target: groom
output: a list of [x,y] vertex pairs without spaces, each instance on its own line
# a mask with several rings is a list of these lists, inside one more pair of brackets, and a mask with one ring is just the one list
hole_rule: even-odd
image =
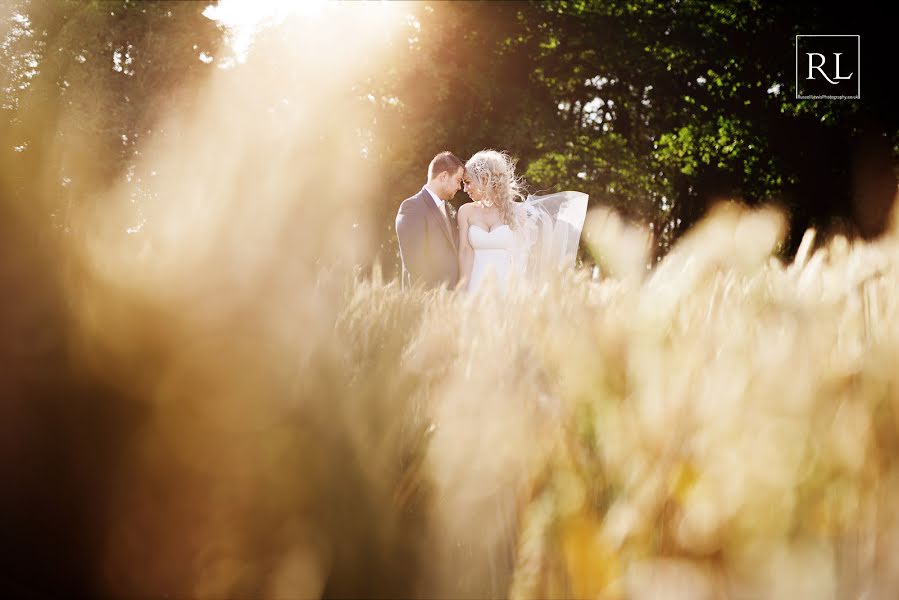
[[419,193],[403,201],[399,208],[395,224],[403,267],[402,284],[404,290],[421,281],[426,287],[448,286],[452,290],[459,280],[458,254],[458,233],[455,222],[455,212],[449,202],[460,188],[464,172],[464,163],[448,150],[433,157],[428,169],[428,181]]

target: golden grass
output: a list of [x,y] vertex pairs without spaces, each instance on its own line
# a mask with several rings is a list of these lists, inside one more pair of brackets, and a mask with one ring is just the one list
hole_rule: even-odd
[[[507,297],[486,293],[473,297],[418,293],[412,303],[425,311],[404,351],[388,351],[395,368],[356,377],[365,381],[392,380],[405,371],[429,407],[436,430],[427,448],[422,477],[435,483],[437,515],[448,535],[481,547],[475,564],[486,565],[471,593],[505,595],[489,571],[501,563],[489,549],[512,538],[517,544],[517,564],[510,583],[512,597],[687,598],[887,597],[899,589],[893,554],[898,540],[891,507],[896,498],[896,374],[895,238],[852,244],[839,236],[809,256],[809,238],[794,263],[784,265],[771,254],[783,235],[783,221],[775,211],[723,207],[694,229],[653,272],[641,277],[627,251],[616,264],[614,246],[634,249],[634,230],[609,225],[612,215],[591,215],[592,237],[617,276],[596,284],[577,274]],[[393,288],[365,283],[357,287],[356,335],[370,336],[373,321],[385,339],[396,339],[388,324],[409,322],[394,309],[410,302]],[[505,529],[496,509],[517,519],[517,534]],[[386,309],[384,295],[396,297],[394,308]],[[524,503],[519,507],[507,500],[510,493]]]
[[639,230],[629,230],[610,215],[592,214],[587,226],[611,276],[597,283],[578,271],[503,296],[490,287],[477,294],[419,289],[403,293],[396,282],[334,270],[252,298],[218,299],[214,314],[185,311],[196,299],[166,295],[151,309],[133,304],[111,330],[115,312],[96,311],[98,298],[123,298],[123,292],[105,288],[83,303],[101,317],[82,321],[80,351],[94,374],[127,390],[146,409],[146,420],[124,453],[111,505],[105,567],[107,587],[118,595],[138,589],[227,597],[248,590],[274,596],[331,596],[659,598],[817,598],[890,597],[899,590],[899,527],[892,508],[899,495],[897,376],[896,236],[865,244],[837,237],[813,252],[806,246],[789,265],[771,256],[784,231],[778,213],[730,208],[715,211],[650,272],[635,269],[632,257],[611,247],[639,248]]

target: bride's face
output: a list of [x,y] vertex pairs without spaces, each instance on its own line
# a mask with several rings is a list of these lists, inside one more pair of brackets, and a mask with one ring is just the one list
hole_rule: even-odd
[[472,176],[466,172],[463,181],[463,191],[474,201],[480,201],[484,199],[483,189],[477,179]]

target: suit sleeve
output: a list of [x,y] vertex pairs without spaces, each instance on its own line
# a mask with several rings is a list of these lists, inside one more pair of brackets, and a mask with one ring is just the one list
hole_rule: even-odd
[[425,214],[420,205],[409,201],[403,201],[397,214],[395,227],[400,248],[401,258],[406,269],[415,280],[424,276],[426,258],[424,245],[426,232]]

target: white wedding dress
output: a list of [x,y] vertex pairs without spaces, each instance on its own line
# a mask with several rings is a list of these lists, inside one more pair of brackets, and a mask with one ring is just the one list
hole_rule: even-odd
[[507,289],[510,277],[513,271],[516,242],[512,229],[506,224],[493,227],[489,232],[478,225],[471,225],[468,229],[469,242],[474,252],[473,264],[468,287],[468,292],[474,292],[489,277],[496,277],[496,282],[504,292]]
[[494,278],[502,291],[507,291],[512,277],[519,277],[533,282],[545,280],[551,272],[574,266],[581,233],[584,225],[588,201],[588,194],[572,191],[565,191],[542,196],[530,196],[522,202],[515,202],[513,206],[514,229],[506,224],[495,226],[489,231],[477,225],[470,225],[468,229],[468,240],[475,253],[468,288],[468,292],[475,292],[488,278]]

